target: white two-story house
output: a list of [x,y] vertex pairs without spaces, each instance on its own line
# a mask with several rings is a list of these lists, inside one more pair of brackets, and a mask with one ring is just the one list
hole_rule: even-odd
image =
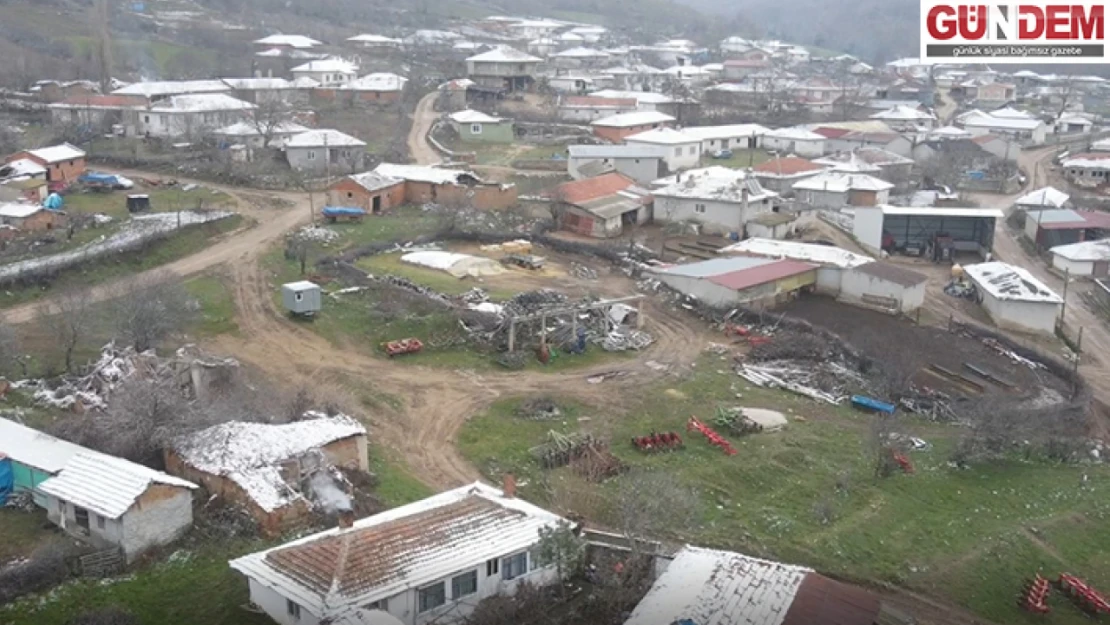
[[281,625],[319,625],[323,623],[363,622],[359,616],[373,612],[389,614],[405,625],[449,625],[463,620],[483,598],[513,593],[522,581],[542,586],[558,580],[554,566],[542,566],[535,557],[540,529],[558,524],[561,517],[513,496],[512,486],[503,491],[478,482],[357,521],[341,513],[338,527],[230,561],[230,567],[247,577],[251,602]]

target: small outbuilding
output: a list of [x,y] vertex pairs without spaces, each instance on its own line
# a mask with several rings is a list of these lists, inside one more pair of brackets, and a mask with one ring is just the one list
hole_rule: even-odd
[[1099,211],[1089,211],[1066,209],[1047,209],[1026,212],[1024,232],[1027,238],[1035,244],[1038,249],[1049,248],[1084,241],[1104,238],[1110,231],[1110,214]]
[[712,306],[728,306],[742,304],[772,306],[787,300],[803,289],[813,287],[816,283],[818,265],[790,260],[778,260],[738,256],[726,258],[720,258],[654,270],[654,275],[658,280],[679,292]]
[[923,306],[927,279],[925,275],[889,262],[875,261],[852,268],[842,272],[840,299],[845,302],[870,308],[876,308],[896,314],[909,314]]
[[1003,218],[1002,210],[989,208],[964,208],[906,207],[884,205],[872,207],[854,207],[853,235],[864,248],[873,253],[899,251],[908,255],[925,256],[940,260],[955,252],[972,253],[984,258],[992,249],[996,221]]
[[38,488],[44,497],[48,518],[64,530],[101,549],[119,548],[128,564],[150,549],[168,544],[184,535],[192,525],[192,492],[198,488],[195,484],[126,460],[90,451],[83,451],[70,459],[58,475],[43,482]]
[[1049,186],[1033,191],[1019,198],[1015,202],[1015,207],[1022,210],[1029,211],[1035,211],[1051,209],[1059,209],[1063,208],[1068,204],[1070,197],[1067,193],[1058,190],[1053,187]]
[[0,418],[0,457],[5,458],[11,469],[13,492],[31,492],[35,502],[41,506],[45,506],[45,498],[35,490],[39,485],[58,474],[73,457],[86,450],[80,446],[28,427],[11,420]]
[[405,180],[370,171],[348,176],[334,183],[328,189],[327,194],[329,206],[358,207],[371,214],[377,214],[403,204],[405,199]]
[[61,211],[48,209],[41,205],[28,203],[9,203],[0,205],[0,225],[11,226],[20,230],[31,232],[53,230],[64,225],[66,214]]
[[998,327],[1032,332],[1054,333],[1057,320],[1061,314],[1064,300],[1024,268],[995,261],[964,266],[965,273],[978,290],[980,303]]
[[462,141],[466,142],[511,143],[514,139],[513,120],[495,117],[482,112],[473,110],[465,110],[448,115],[451,125]]
[[282,284],[282,298],[284,307],[291,313],[296,315],[311,316],[319,312],[322,308],[321,288],[308,280]]
[[1110,276],[1110,239],[1102,239],[1057,246],[1050,249],[1053,267],[1072,276],[1103,278]]
[[838,247],[795,241],[774,240],[765,238],[750,238],[721,249],[718,253],[725,255],[755,256],[774,259],[788,259],[818,265],[816,284],[816,292],[837,297],[841,291],[842,276],[850,269],[873,262],[871,257],[860,255]]
[[646,223],[651,218],[652,197],[648,191],[640,187],[631,179],[619,173],[611,172],[596,177],[564,183],[557,188],[556,195],[560,226],[564,229],[597,238],[606,238],[620,236],[626,226],[634,226]]

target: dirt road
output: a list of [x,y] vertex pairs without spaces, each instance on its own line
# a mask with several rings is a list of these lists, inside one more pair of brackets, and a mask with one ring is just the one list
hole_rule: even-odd
[[438,96],[438,92],[433,92],[420,99],[413,113],[412,125],[407,142],[410,155],[419,165],[430,165],[438,163],[442,160],[439,155],[426,140],[426,135],[431,128],[438,116],[434,109],[434,104]]

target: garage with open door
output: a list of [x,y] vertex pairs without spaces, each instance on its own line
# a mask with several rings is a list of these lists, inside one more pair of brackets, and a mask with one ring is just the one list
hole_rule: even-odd
[[1000,209],[980,208],[905,207],[883,205],[875,207],[858,207],[854,209],[853,233],[862,246],[875,253],[882,251],[913,256],[923,256],[939,262],[951,260],[960,254],[970,254],[985,259],[992,250],[996,223],[1005,216]]

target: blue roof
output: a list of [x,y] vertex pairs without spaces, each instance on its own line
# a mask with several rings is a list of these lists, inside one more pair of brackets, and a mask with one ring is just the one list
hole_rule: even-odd
[[366,214],[366,210],[361,208],[353,207],[337,207],[327,206],[322,209],[322,214],[327,215],[337,215],[335,216],[345,215],[354,216]]

